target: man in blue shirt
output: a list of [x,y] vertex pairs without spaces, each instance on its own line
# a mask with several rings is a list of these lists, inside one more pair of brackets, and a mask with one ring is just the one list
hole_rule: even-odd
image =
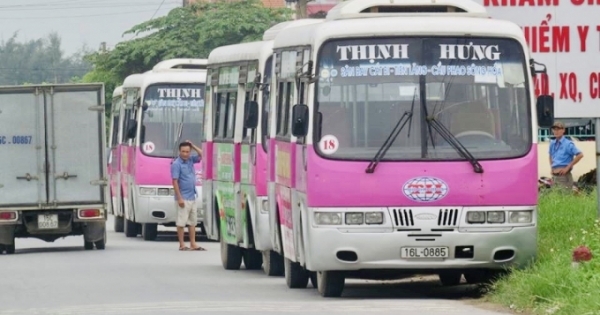
[[580,161],[583,157],[583,153],[578,149],[572,141],[564,137],[565,127],[563,123],[557,121],[553,124],[552,129],[555,139],[550,141],[549,152],[549,160],[552,172],[554,184],[564,189],[573,190],[573,177],[571,172],[574,165]]
[[[184,229],[187,224],[188,227],[191,250],[206,250],[196,245],[195,238],[195,227],[197,223],[196,192],[196,178],[194,164],[200,163],[201,160],[202,150],[188,140],[179,145],[179,156],[171,165],[171,175],[175,194],[175,198],[177,217],[176,222],[178,237],[180,245],[180,250],[189,250],[190,248],[186,247],[184,241]],[[192,147],[199,155],[191,155]]]

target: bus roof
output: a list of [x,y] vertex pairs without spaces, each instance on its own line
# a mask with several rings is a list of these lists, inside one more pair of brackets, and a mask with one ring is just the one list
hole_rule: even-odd
[[344,19],[282,30],[277,36],[274,43],[274,49],[306,45],[314,45],[318,46],[328,39],[343,38],[371,38],[375,36],[408,36],[412,35],[435,36],[474,36],[507,37],[517,39],[525,46],[523,31],[514,23],[508,21],[488,19],[476,19],[467,17],[445,16],[439,16],[401,17],[385,17],[365,19]]
[[186,69],[186,71],[178,69],[176,70],[167,70],[155,71],[149,72],[144,74],[143,81],[141,85],[142,94],[148,86],[161,83],[167,84],[172,83],[195,83],[204,84],[206,81],[207,70]]
[[122,86],[118,86],[114,89],[112,97],[114,98],[117,97],[122,96],[123,92],[123,88]]
[[198,69],[206,69],[206,67],[208,60],[206,59],[181,58],[180,58],[164,60],[158,63],[153,67],[153,71],[177,69],[183,69],[187,70]]
[[273,41],[257,41],[255,42],[249,42],[218,47],[211,51],[208,61],[208,65],[220,64],[239,61],[260,60],[267,59],[272,53]]
[[140,88],[142,84],[143,76],[146,74],[135,73],[137,74],[128,75],[130,76],[126,77],[122,85],[122,89],[129,88]]
[[479,17],[488,18],[489,15],[485,7],[476,2],[469,0],[365,0],[348,0],[340,3],[332,8],[328,13],[326,17],[327,21],[343,19],[370,18],[376,18],[386,16],[441,16],[456,16]]
[[263,35],[263,41],[274,40],[276,36],[281,30],[293,27],[308,25],[322,23],[326,19],[302,19],[298,20],[295,20],[282,22],[275,25],[265,31]]

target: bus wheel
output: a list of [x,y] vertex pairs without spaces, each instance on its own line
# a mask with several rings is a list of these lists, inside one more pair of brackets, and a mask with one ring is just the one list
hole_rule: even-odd
[[440,282],[445,286],[455,286],[460,284],[462,277],[462,273],[454,271],[445,271],[438,274]]
[[132,238],[137,237],[138,234],[137,227],[136,223],[132,221],[125,219],[125,217],[123,218],[124,222],[124,232],[126,237]]
[[144,240],[149,241],[155,240],[157,237],[158,232],[157,228],[157,224],[148,223],[144,223],[142,226],[142,235]]
[[114,224],[114,231],[118,233],[124,232],[124,222],[123,217],[122,217],[115,215],[113,216],[114,220],[113,222]]
[[318,271],[317,274],[317,288],[319,293],[324,297],[341,297],[345,284],[345,276],[342,272],[338,271]]
[[272,250],[262,252],[263,260],[263,269],[266,275],[271,276],[284,276],[284,265],[282,257],[283,256]]
[[243,257],[243,261],[246,269],[249,270],[257,270],[261,269],[263,261],[262,260],[262,256],[261,252],[253,248],[249,248],[244,250]]
[[284,259],[284,264],[286,283],[289,288],[306,288],[308,284],[309,278],[308,270],[307,272],[298,262],[293,262],[285,257]]
[[220,247],[222,266],[227,270],[239,270],[241,266],[242,260],[242,252],[240,247],[231,245],[226,243],[222,235],[220,238]]
[[310,281],[313,288],[318,288],[318,284],[317,273],[315,272],[310,272]]

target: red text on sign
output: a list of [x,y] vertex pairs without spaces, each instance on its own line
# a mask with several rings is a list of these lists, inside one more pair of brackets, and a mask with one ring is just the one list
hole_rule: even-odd
[[593,99],[600,99],[600,72],[596,73],[591,73],[590,76],[589,81],[589,85],[590,97]]
[[527,26],[523,27],[524,34],[527,42],[533,52],[549,53],[550,52],[570,52],[570,26],[549,26],[548,23],[552,18],[552,14],[547,14],[546,19],[541,22],[541,26]]
[[578,99],[580,103],[582,99],[582,93],[578,91],[577,81],[577,77],[575,73],[572,72],[568,73],[559,73],[560,83],[560,99],[572,99],[575,103]]
[[571,0],[571,3],[578,6],[583,5],[600,5],[600,0]]

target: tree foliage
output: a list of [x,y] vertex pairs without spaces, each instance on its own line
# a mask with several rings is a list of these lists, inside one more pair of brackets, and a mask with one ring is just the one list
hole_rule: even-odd
[[94,70],[86,76],[88,80],[100,78],[106,79],[107,93],[131,74],[144,72],[151,69],[155,64],[165,59],[178,58],[207,58],[210,52],[219,46],[257,40],[261,38],[265,30],[277,23],[290,19],[292,12],[287,9],[273,9],[264,7],[259,0],[234,1],[224,1],[195,3],[190,6],[173,9],[166,16],[143,22],[124,33],[138,36],[148,33],[148,35],[119,43],[112,51],[95,53],[87,56],[87,60],[94,64]]
[[18,33],[16,31],[9,39],[0,43],[0,85],[14,85],[29,84],[52,83],[63,83],[70,82],[73,77],[81,76],[91,70],[91,65],[87,62],[83,60],[83,55],[88,52],[85,47],[77,53],[69,57],[65,56],[61,48],[61,39],[59,35],[55,33],[51,33],[47,37],[23,42],[17,42]]

